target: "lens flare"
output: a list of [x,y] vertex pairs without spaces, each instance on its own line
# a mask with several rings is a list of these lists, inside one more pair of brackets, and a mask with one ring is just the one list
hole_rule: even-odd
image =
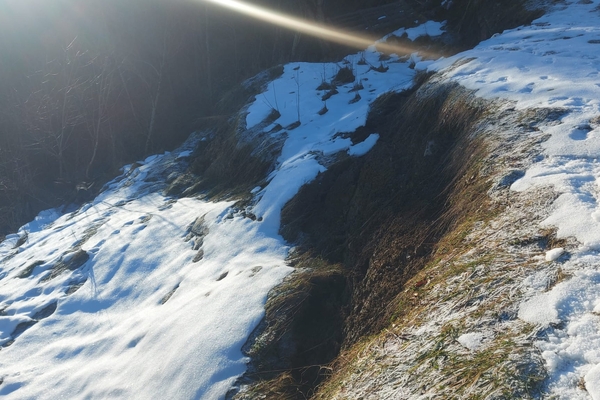
[[269,10],[265,8],[234,0],[200,0],[220,6],[245,15],[282,27],[333,42],[363,50],[376,43],[377,50],[383,53],[390,54],[404,55],[413,53],[418,51],[421,55],[427,57],[438,58],[439,56],[426,50],[415,47],[381,42],[377,42],[377,38],[359,35],[346,31],[329,27],[325,25],[305,20]]

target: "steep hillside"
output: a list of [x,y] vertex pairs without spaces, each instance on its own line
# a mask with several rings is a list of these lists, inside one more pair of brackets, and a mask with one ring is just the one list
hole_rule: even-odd
[[[361,159],[338,160],[299,192],[282,210],[282,235],[297,246],[294,262],[300,269],[289,283],[273,293],[263,332],[247,350],[256,362],[248,377],[261,379],[243,390],[239,398],[393,398],[535,398],[548,395],[564,398],[597,398],[597,388],[594,316],[598,299],[594,288],[596,243],[595,131],[597,124],[595,27],[599,13],[595,2],[565,2],[549,8],[549,13],[529,26],[507,31],[471,50],[426,68],[433,76],[419,76],[412,90],[379,98],[372,106],[368,120],[355,134],[379,133],[377,145]],[[343,351],[333,362],[323,365],[339,347]],[[483,20],[494,19],[480,9]]]
[[[255,399],[600,398],[598,258],[598,207],[599,49],[600,0],[543,2],[465,0],[408,2],[412,22],[361,51],[329,63],[294,62],[266,70],[229,92],[214,106],[223,113],[205,123],[181,148],[128,165],[89,202],[80,206],[45,211],[0,244],[0,393],[10,399],[96,398]],[[389,49],[421,48],[424,52],[402,55]]]
[[[435,243],[425,267],[398,290],[391,304],[386,328],[348,347],[332,366],[332,376],[319,389],[316,398],[582,398],[598,398],[597,293],[597,146],[598,84],[597,42],[598,4],[591,1],[561,2],[530,26],[504,32],[468,51],[432,66],[429,71],[439,71],[415,95],[415,101],[425,102],[441,86],[459,84],[468,90],[461,95],[469,110],[483,109],[472,126],[464,125],[471,141],[485,147],[473,169],[457,175],[456,189],[444,203],[449,212],[434,222],[444,226],[444,217],[457,218]],[[368,266],[376,270],[379,253],[374,253]],[[443,111],[452,107],[441,107],[441,113],[428,113],[429,118],[445,117]],[[410,261],[392,263],[396,269],[411,265]],[[471,203],[463,212],[454,205]],[[389,272],[379,282],[390,282]]]

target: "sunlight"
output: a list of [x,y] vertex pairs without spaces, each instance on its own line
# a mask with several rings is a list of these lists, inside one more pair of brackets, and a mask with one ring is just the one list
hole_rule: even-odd
[[273,11],[254,5],[235,0],[200,0],[226,8],[278,26],[293,30],[326,40],[363,50],[372,45],[377,44],[377,51],[388,54],[407,55],[418,51],[421,55],[438,59],[439,55],[415,47],[393,44],[382,42],[377,42],[378,38],[359,35],[339,29],[334,29],[318,23],[312,22]]

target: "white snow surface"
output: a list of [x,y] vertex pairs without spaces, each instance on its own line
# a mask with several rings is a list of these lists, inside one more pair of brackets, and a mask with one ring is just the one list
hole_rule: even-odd
[[479,350],[482,345],[482,340],[483,342],[484,337],[483,333],[479,332],[471,332],[460,335],[456,340],[464,347],[470,350],[475,351]]
[[550,262],[555,261],[560,258],[560,256],[564,254],[564,248],[560,247],[549,250],[549,251],[546,252],[545,256],[545,260]]
[[428,21],[418,26],[413,28],[402,28],[395,31],[389,35],[387,35],[384,39],[390,36],[397,36],[399,37],[406,33],[408,39],[413,41],[418,38],[422,36],[427,36],[434,37],[442,35],[445,31],[446,22]]
[[[521,306],[519,318],[546,328],[547,339],[541,339],[536,343],[543,355],[549,375],[548,393],[561,399],[600,399],[600,320],[594,307],[600,303],[600,203],[600,120],[596,119],[600,114],[600,0],[582,1],[568,0],[556,5],[554,9],[528,26],[505,31],[480,44],[474,49],[435,63],[428,68],[441,72],[446,77],[476,91],[478,95],[487,98],[500,98],[512,101],[516,109],[548,108],[554,110],[555,119],[536,127],[550,138],[543,144],[544,155],[511,188],[516,191],[526,191],[536,186],[551,186],[559,195],[553,206],[553,210],[543,226],[556,227],[558,238],[574,237],[581,245],[566,257],[558,259],[558,250],[549,251],[545,259],[564,263],[561,267],[574,277],[556,285],[548,292],[533,289],[537,284],[529,285],[530,296]],[[577,387],[582,377],[588,392]]]
[[[0,255],[14,255],[1,261],[0,299],[4,308],[0,318],[0,345],[15,339],[13,344],[0,351],[1,395],[17,399],[98,398],[220,398],[245,369],[247,361],[240,348],[262,317],[267,291],[282,280],[291,269],[284,264],[288,249],[281,239],[264,234],[259,223],[231,214],[229,202],[212,203],[190,198],[169,199],[149,189],[153,171],[161,169],[170,156],[166,154],[149,160],[142,166],[117,178],[97,199],[74,212],[62,215],[55,211],[47,211],[21,229],[20,235],[28,234],[26,243],[16,249],[14,237],[0,244]],[[67,260],[79,247],[91,256],[81,268],[63,273],[46,281],[51,266],[59,260]],[[209,231],[203,242],[204,259],[194,264],[194,239],[185,241],[189,225],[202,216]],[[32,321],[33,314],[54,303],[57,310],[15,338],[10,335],[19,323]],[[40,261],[29,277],[18,277],[35,261]],[[66,294],[67,287],[82,282],[80,290]],[[176,287],[170,299],[161,301]]]
[[[249,209],[259,217],[256,221],[246,218],[228,202],[209,202],[196,198],[170,198],[160,194],[165,171],[175,162],[184,162],[192,153],[194,141],[206,139],[198,137],[175,152],[150,157],[134,166],[123,167],[123,174],[111,182],[95,200],[68,214],[49,209],[0,244],[0,347],[0,395],[10,399],[106,398],[139,399],[221,399],[245,370],[248,360],[240,350],[263,316],[267,293],[292,271],[286,264],[289,248],[278,233],[281,209],[303,185],[327,169],[322,161],[333,156],[363,156],[376,144],[380,136],[373,132],[363,142],[353,143],[348,135],[365,124],[370,103],[383,93],[411,88],[415,71],[396,57],[382,63],[373,47],[338,64],[297,63],[286,65],[284,75],[274,81],[249,107],[246,119],[248,128],[262,122],[274,106],[282,113],[276,122],[285,127],[300,119],[300,126],[271,134],[286,139],[280,158],[266,186],[253,188],[254,204]],[[339,83],[338,93],[326,101],[328,112],[319,116],[324,92],[316,89],[324,79],[329,81],[344,64],[352,68],[362,88]],[[84,250],[90,258],[77,269],[52,274],[52,267],[80,256]],[[199,217],[208,231],[204,239],[189,236],[193,224]],[[193,262],[200,246],[204,254],[201,260]],[[389,67],[386,72],[376,72],[371,66]]]

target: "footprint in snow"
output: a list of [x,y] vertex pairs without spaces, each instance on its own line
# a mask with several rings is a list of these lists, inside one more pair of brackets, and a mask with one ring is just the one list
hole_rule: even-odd
[[86,277],[81,278],[83,279],[70,281],[66,286],[65,292],[64,292],[66,296],[69,296],[79,290],[87,281],[87,277]]
[[141,225],[133,230],[132,233],[133,234],[135,235],[136,234],[140,232],[146,228],[148,226],[145,224],[143,225]]
[[[0,378],[0,384],[1,385],[0,395],[7,395],[12,393],[19,389],[23,386],[23,383],[19,382],[12,383],[4,385],[2,385],[4,379]],[[7,347],[6,343],[3,347]]]
[[578,127],[569,134],[569,137],[573,140],[579,141],[588,139],[588,135],[591,130],[592,132],[592,128],[588,125],[583,125]]
[[220,278],[217,278],[217,281],[221,281],[222,280],[226,277],[227,277],[227,276],[229,272],[227,271],[223,273],[218,277]]
[[556,96],[558,97],[554,97],[550,98],[548,102],[551,104],[561,101],[567,100],[569,98],[565,96]]
[[15,298],[15,301],[19,302],[24,300],[28,300],[29,299],[34,298],[42,294],[42,289],[38,287],[31,289],[27,291],[21,296]]
[[586,101],[579,97],[574,97],[576,98],[571,98],[569,102],[565,105],[569,106],[573,106],[578,107],[586,105]]
[[147,214],[149,215],[145,215],[139,218],[138,217],[139,223],[146,223],[151,220],[153,216],[152,214]]
[[175,199],[171,199],[167,201],[162,205],[158,207],[159,212],[160,211],[163,211],[172,208],[174,203],[176,203],[177,200]]
[[129,348],[133,348],[137,346],[139,342],[143,339],[144,335],[137,337],[133,339],[128,343],[127,347]]
[[93,254],[97,253],[104,244],[107,241],[104,239],[102,239],[91,248],[88,251],[88,252]]
[[16,339],[23,333],[41,320],[49,317],[56,311],[57,307],[57,302],[55,301],[33,314],[30,321],[22,322],[17,325],[11,334],[11,340],[3,344],[2,347],[8,347],[13,344]]
[[533,83],[529,83],[528,85],[520,90],[519,89],[519,93],[531,93],[535,84]]

